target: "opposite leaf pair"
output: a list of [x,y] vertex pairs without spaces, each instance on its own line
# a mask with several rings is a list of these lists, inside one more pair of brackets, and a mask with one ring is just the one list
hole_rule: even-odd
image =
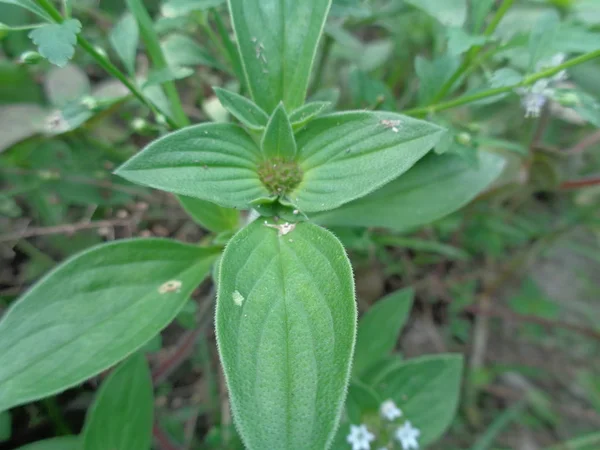
[[174,193],[210,201],[225,207],[241,209],[258,209],[262,215],[272,215],[277,212],[264,206],[279,203],[307,214],[334,209],[355,199],[362,197],[396,178],[410,168],[436,144],[442,133],[442,129],[432,124],[393,113],[362,111],[335,113],[314,118],[327,104],[309,104],[288,118],[282,105],[276,108],[268,122],[264,124],[265,114],[255,105],[239,96],[221,90],[217,92],[224,103],[247,127],[247,131],[235,124],[205,124],[189,127],[166,136],[154,142],[119,169],[118,174],[131,181]]

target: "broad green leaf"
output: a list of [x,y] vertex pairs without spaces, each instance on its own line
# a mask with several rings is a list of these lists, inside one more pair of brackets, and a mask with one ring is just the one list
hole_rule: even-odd
[[314,120],[296,135],[299,163],[304,175],[302,183],[290,194],[290,198],[299,209],[305,213],[334,209],[345,203],[364,196],[394,179],[406,171],[432,148],[442,135],[443,130],[435,125],[398,114],[382,112],[354,111],[327,115]]
[[375,192],[363,198],[347,204],[336,210],[310,216],[318,223],[328,226],[372,227],[384,227],[400,231],[405,231],[437,220],[457,210],[472,200],[501,174],[505,161],[501,156],[486,152],[479,152],[479,167],[473,167],[461,157],[454,155],[429,155],[402,176]]
[[191,38],[185,35],[179,34],[171,34],[165,40],[161,42],[161,46],[169,67],[195,66],[200,65],[215,68],[221,70],[228,70],[219,62],[206,50]]
[[355,69],[350,72],[349,79],[349,86],[353,102],[353,107],[371,109],[396,110],[396,102],[393,94],[387,86],[381,81],[371,77],[365,72],[359,69]]
[[216,320],[217,341],[229,389],[234,417],[246,445],[249,449],[327,449],[337,427],[344,400],[355,337],[356,311],[351,266],[341,244],[330,232],[306,222],[296,224],[293,230],[271,228],[260,218],[237,234],[227,246],[221,262]]
[[483,31],[483,27],[485,23],[485,19],[490,12],[494,6],[496,0],[479,0],[469,4],[469,21],[472,33],[478,33]]
[[52,63],[60,67],[64,67],[73,56],[75,51],[75,47],[77,40],[77,36],[81,30],[81,23],[75,19],[70,19],[58,24],[56,23],[44,25],[31,31],[28,35],[38,47],[38,52]]
[[536,65],[545,59],[551,57],[555,51],[555,41],[557,37],[557,32],[560,25],[560,17],[556,11],[552,10],[542,15],[533,26],[529,40],[528,47],[530,59],[529,64],[529,70],[532,71],[536,70]]
[[394,370],[388,371],[375,387],[381,398],[393,400],[401,410],[405,419],[410,421],[413,425],[420,430],[419,446],[425,448],[440,437],[450,424],[455,414],[458,404],[463,363],[462,356],[449,354],[437,356],[429,356],[413,359],[398,365]]
[[319,101],[315,102],[310,102],[295,110],[290,114],[289,119],[295,131],[301,128],[305,125],[311,120],[331,107],[331,102],[326,102]]
[[346,401],[346,412],[350,421],[355,424],[364,423],[363,419],[365,415],[370,414],[377,413],[381,403],[381,400],[375,391],[369,386],[357,380],[352,379],[348,389],[348,393]]
[[220,5],[226,2],[224,0],[166,0],[161,7],[162,14],[167,17],[174,17],[187,15],[194,11],[203,11]]
[[59,437],[36,442],[27,445],[19,448],[18,450],[81,450],[81,439],[77,436],[67,436],[65,437]]
[[38,16],[52,23],[52,18],[38,5],[32,0],[0,0],[0,3],[4,3],[6,4],[19,6],[32,12]]
[[122,449],[149,450],[151,446],[154,404],[152,380],[147,361],[142,353],[137,353],[117,367],[102,384],[90,409],[87,414],[86,421],[82,434],[83,445],[81,450],[115,450]]
[[237,230],[241,222],[239,211],[231,208],[225,208],[210,202],[191,197],[183,196],[178,196],[179,201],[188,214],[198,223],[205,228],[213,232],[218,233],[229,230]]
[[135,75],[137,49],[139,41],[139,29],[137,21],[131,13],[126,12],[119,20],[110,32],[109,41],[111,45],[117,54],[130,75]]
[[413,250],[419,252],[427,252],[436,253],[448,259],[461,260],[468,260],[470,257],[469,253],[462,249],[434,240],[428,240],[410,237],[411,238],[406,237],[387,235],[378,235],[373,239],[379,244],[398,247]]
[[415,68],[419,82],[418,96],[419,98],[419,104],[424,105],[429,104],[435,97],[438,93],[440,89],[458,68],[460,61],[456,55],[446,54],[430,60],[420,56],[415,59]]
[[186,78],[194,74],[194,70],[188,67],[174,67],[166,67],[162,69],[156,70],[151,70],[148,75],[147,79],[143,85],[144,88],[149,86],[156,85],[160,85],[169,82]]
[[117,170],[117,174],[130,181],[166,191],[213,202],[222,206],[243,209],[248,207],[248,203],[257,198],[270,196],[267,189],[262,185],[256,172],[256,168],[262,160],[261,152],[250,137],[241,127],[231,124],[215,124],[210,123],[188,127],[168,135],[153,142]]
[[406,0],[404,1],[422,10],[433,17],[445,26],[462,26],[466,20],[467,14],[467,0],[444,0],[440,2],[439,0]]
[[216,248],[202,248],[161,239],[137,239],[116,242],[95,247],[70,259],[48,274],[8,310],[0,323],[0,339],[4,349],[0,354],[0,411],[24,403],[60,392],[97,374],[118,362],[145,344],[173,319],[197,285],[206,277],[218,253]]
[[468,34],[462,27],[451,27],[446,30],[448,38],[448,53],[451,55],[460,55],[468,51],[471,47],[484,45],[488,41],[488,37],[481,35],[474,35]]
[[353,368],[353,374],[360,376],[360,374],[393,350],[397,342],[402,328],[408,318],[412,305],[414,293],[413,289],[403,289],[390,294],[373,305],[359,321]]
[[269,118],[263,110],[247,98],[233,92],[220,88],[212,88],[223,106],[225,108],[244,125],[249,128],[255,130],[260,130],[266,126]]
[[261,142],[261,148],[264,156],[270,160],[281,160],[286,161],[293,160],[296,154],[297,148],[293,130],[283,104],[280,104],[275,110],[270,118],[263,135]]
[[229,6],[235,32],[240,50],[246,81],[254,102],[270,115],[282,100],[287,110],[292,111],[301,106],[304,102],[310,75],[319,39],[331,4],[331,0],[307,0],[301,1],[279,0],[229,0]]

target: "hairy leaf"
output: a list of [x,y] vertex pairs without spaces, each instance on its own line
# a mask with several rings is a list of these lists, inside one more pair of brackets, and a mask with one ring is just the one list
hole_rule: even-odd
[[400,231],[404,231],[439,219],[457,210],[469,202],[490,185],[501,173],[505,163],[504,158],[498,155],[486,152],[480,152],[478,165],[474,167],[460,156],[452,155],[429,155],[402,176],[372,194],[342,206],[339,209],[311,216],[317,223],[329,226],[371,227],[384,227]]
[[410,289],[405,289],[390,294],[373,305],[359,321],[354,362],[353,367],[353,373],[359,376],[365,370],[393,350],[398,340],[400,332],[406,321],[410,312],[414,291]]
[[185,128],[153,142],[118,169],[116,173],[130,181],[166,191],[214,202],[222,206],[242,209],[247,208],[250,201],[262,197],[268,197],[269,193],[261,183],[256,172],[256,168],[262,159],[260,150],[245,131],[237,125],[209,123]]
[[251,101],[240,95],[224,89],[218,88],[213,88],[221,104],[236,118],[247,127],[254,130],[260,130],[266,126],[269,118],[263,110]]
[[232,407],[238,427],[249,449],[323,449],[328,447],[337,427],[349,377],[351,358],[355,338],[356,312],[351,266],[339,241],[328,231],[307,222],[297,224],[294,229],[286,234],[266,226],[263,219],[259,219],[235,235],[226,249],[221,262],[216,320],[217,341],[231,397]]
[[38,52],[52,63],[60,67],[64,67],[73,56],[75,51],[75,45],[77,41],[77,36],[81,30],[81,23],[75,19],[69,19],[59,24],[55,23],[44,25],[31,31],[28,35],[38,47]]
[[282,100],[288,112],[303,105],[318,42],[331,4],[331,0],[306,0],[302,1],[280,0],[229,0],[229,6],[236,35],[241,54],[243,67],[249,91],[256,104],[270,114]]
[[173,319],[197,285],[205,278],[218,254],[218,249],[198,247],[160,239],[138,239],[121,241],[95,247],[68,260],[46,276],[9,309],[0,323],[0,339],[4,349],[0,354],[0,411],[27,402],[60,392],[83,381],[113,365],[145,344]]
[[305,213],[328,210],[333,209],[365,195],[391,181],[407,170],[427,153],[441,137],[443,129],[429,123],[393,113],[360,111],[327,115],[314,120],[296,135],[299,163],[304,173],[303,181],[290,195],[291,200]]
[[261,143],[261,148],[264,156],[269,159],[289,160],[293,160],[296,154],[297,149],[293,130],[283,104],[280,104],[273,113],[266,127]]
[[117,367],[102,384],[94,402],[88,412],[84,429],[82,433],[83,445],[82,450],[109,450],[122,449],[149,450],[151,445],[154,405],[152,379],[146,359],[142,353],[137,353]]
[[315,102],[310,102],[295,110],[290,114],[289,119],[293,126],[294,130],[298,130],[305,125],[311,120],[320,114],[326,111],[331,106],[330,102],[317,101]]

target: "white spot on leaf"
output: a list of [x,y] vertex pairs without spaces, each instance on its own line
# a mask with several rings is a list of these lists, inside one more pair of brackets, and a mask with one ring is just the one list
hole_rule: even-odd
[[182,282],[178,280],[169,280],[161,285],[157,291],[161,294],[165,294],[174,292],[179,293],[182,286]]
[[244,298],[239,291],[237,291],[237,290],[233,292],[232,297],[234,302],[237,306],[241,306],[244,300],[245,300]]

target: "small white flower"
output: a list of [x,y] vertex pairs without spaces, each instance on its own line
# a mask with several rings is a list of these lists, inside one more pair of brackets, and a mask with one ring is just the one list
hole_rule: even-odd
[[382,403],[380,409],[380,413],[383,418],[389,421],[393,421],[398,418],[402,416],[402,412],[392,400],[387,400]]
[[419,443],[418,445],[417,439],[420,435],[420,431],[416,428],[413,427],[410,421],[406,421],[401,427],[396,430],[395,435],[396,438],[400,443],[403,449],[404,450],[415,450],[419,448]]
[[351,425],[350,429],[350,433],[347,437],[347,442],[352,445],[352,450],[370,450],[370,442],[375,441],[375,435],[370,432],[365,425]]

